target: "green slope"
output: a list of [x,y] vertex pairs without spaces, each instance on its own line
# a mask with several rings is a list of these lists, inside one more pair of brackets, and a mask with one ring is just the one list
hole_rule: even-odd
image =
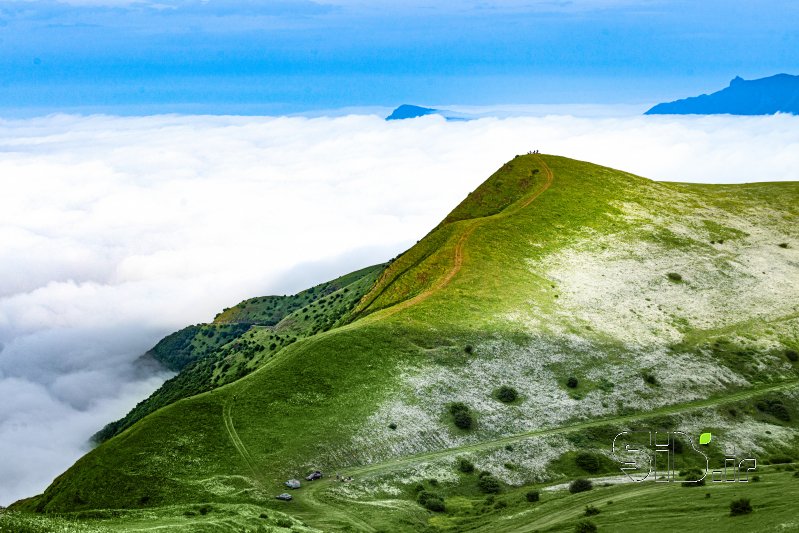
[[[167,381],[149,397],[138,404],[122,419],[110,423],[92,437],[94,442],[101,443],[118,434],[148,414],[175,401],[217,388],[238,379],[251,372],[284,348],[300,338],[330,329],[341,321],[346,321],[349,312],[363,295],[371,288],[384,265],[368,267],[316,286],[292,296],[268,296],[248,300],[217,315],[214,323],[193,325],[171,334],[157,344],[148,354],[172,369],[181,370],[178,374]],[[264,319],[265,308],[269,310],[268,319]]]
[[[796,423],[798,364],[791,356],[799,347],[799,233],[799,183],[718,186],[657,183],[619,171],[559,157],[527,155],[508,162],[419,243],[392,262],[350,312],[343,296],[317,300],[314,307],[285,314],[276,325],[251,328],[239,341],[262,346],[279,331],[295,332],[298,340],[251,364],[252,372],[229,384],[170,404],[150,414],[83,457],[40,496],[18,504],[15,509],[79,513],[94,509],[155,509],[206,502],[284,510],[321,529],[402,530],[436,529],[458,512],[433,515],[414,503],[413,486],[435,476],[446,499],[473,498],[474,480],[458,475],[452,464],[458,454],[468,454],[479,469],[493,472],[509,495],[518,486],[574,477],[574,453],[583,449],[606,455],[612,435],[638,424],[696,432],[706,428],[753,454],[799,456]],[[299,490],[289,505],[272,499],[286,479],[315,470],[357,473],[356,484],[325,481]],[[472,414],[472,429],[456,428],[447,408],[452,401],[465,402]],[[514,387],[520,397],[509,405],[496,400],[496,390],[503,385]],[[270,308],[221,315],[225,317],[275,317]],[[321,308],[336,309],[337,320],[318,321]]]
[[353,272],[290,296],[264,296],[246,300],[231,308],[225,309],[215,317],[214,324],[247,324],[267,326],[275,326],[290,315],[349,286],[365,279],[382,269],[383,265],[376,265]]

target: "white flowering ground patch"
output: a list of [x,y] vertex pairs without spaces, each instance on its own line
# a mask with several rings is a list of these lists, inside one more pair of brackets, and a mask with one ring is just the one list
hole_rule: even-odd
[[334,492],[349,499],[358,500],[379,497],[386,497],[390,498],[402,494],[402,486],[411,486],[429,480],[434,479],[441,483],[455,483],[458,479],[453,459],[441,459],[435,461],[423,462],[385,474],[370,477],[358,478],[349,483],[339,483],[334,486]]
[[[741,457],[745,454],[757,458],[759,463],[766,458],[765,454],[778,450],[784,450],[794,448],[799,437],[799,432],[796,428],[757,420],[751,416],[737,411],[735,418],[724,417],[717,412],[688,412],[678,415],[678,425],[680,429],[696,437],[702,432],[708,431],[711,427],[715,433],[719,435],[722,445],[735,450]],[[795,389],[781,392],[782,399],[785,403],[795,405],[799,400],[799,391]]]
[[[474,357],[460,367],[426,366],[403,372],[404,393],[394,395],[376,411],[342,455],[350,459],[355,455],[363,463],[379,462],[390,458],[446,449],[498,437],[518,434],[601,417],[610,418],[621,411],[644,411],[704,398],[731,385],[746,386],[747,381],[728,368],[690,354],[670,354],[663,348],[635,351],[620,359],[591,359],[592,354],[603,352],[603,347],[584,339],[568,338],[557,343],[540,336],[522,347],[510,342],[495,341],[476,346]],[[529,439],[513,445],[512,450],[501,448],[468,456],[480,470],[490,471],[506,483],[514,485],[553,480],[550,463],[575,447],[561,436],[544,439]],[[585,380],[612,384],[611,388],[597,388],[578,399],[571,396],[551,367],[555,365],[570,365],[589,360],[593,363],[585,373]],[[453,401],[461,401],[470,407],[476,416],[476,428],[468,432],[457,430],[451,424],[446,407]],[[520,393],[520,400],[510,405],[501,403],[491,395],[499,383],[514,387]],[[749,431],[719,419],[712,424],[740,432],[749,448],[758,430]],[[641,371],[651,372],[660,384],[656,387],[648,386],[641,377]],[[409,479],[430,478],[429,465],[424,465],[425,473],[410,470]],[[379,491],[392,494],[384,485],[360,489],[369,494]],[[771,431],[786,438],[791,430]],[[696,432],[701,429],[698,423],[685,426]],[[393,421],[397,429],[388,427]]]
[[[605,486],[632,483],[638,483],[638,482],[625,475],[616,475],[612,476],[606,476],[590,478],[594,486]],[[543,490],[551,492],[568,490],[570,482],[566,482],[544,487]],[[654,483],[654,480],[647,480],[640,483]]]
[[[390,458],[455,447],[488,439],[556,427],[568,422],[611,416],[623,409],[646,410],[706,397],[709,391],[720,391],[731,384],[746,385],[745,380],[727,368],[687,354],[668,354],[664,348],[636,351],[617,359],[595,357],[606,351],[603,346],[588,339],[571,336],[555,341],[547,336],[537,336],[523,347],[508,341],[493,341],[476,346],[474,356],[463,365],[450,367],[429,365],[403,372],[404,390],[379,407],[354,439],[344,455],[356,454],[366,464]],[[583,362],[590,362],[583,379],[611,386],[591,390],[579,399],[572,396],[562,382],[571,371],[580,369]],[[452,427],[447,408],[454,401],[464,402],[475,414],[476,428],[468,433]],[[521,458],[517,477],[514,472],[502,472],[502,477],[508,480],[542,474],[541,462]],[[519,392],[520,399],[512,404],[501,403],[492,394],[500,384],[511,386]],[[663,386],[649,387],[640,376],[643,370],[651,372]],[[499,455],[493,463],[501,466],[511,459]],[[396,423],[396,430],[388,426]]]
[[[509,449],[502,447],[459,455],[473,462],[478,471],[489,471],[505,483],[511,485],[519,485],[536,482],[540,483],[552,481],[555,477],[548,471],[547,466],[565,452],[576,449],[561,435],[528,439],[515,444]],[[456,458],[446,458],[412,465],[403,469],[380,475],[358,479],[351,483],[337,483],[332,490],[338,495],[347,499],[365,501],[375,498],[386,498],[391,507],[404,505],[401,500],[391,499],[402,494],[401,487],[406,487],[434,479],[440,484],[459,483]]]
[[[791,222],[777,217],[766,207],[735,213],[705,205],[696,205],[694,199],[673,192],[667,199],[668,210],[632,202],[619,204],[627,231],[602,236],[587,230],[583,241],[530,262],[531,270],[556,281],[560,291],[559,314],[565,319],[584,324],[629,346],[653,346],[679,342],[690,332],[737,326],[752,320],[775,321],[797,315],[799,296],[799,255],[795,249],[783,248],[778,244],[790,241]],[[669,273],[679,274],[684,281],[676,283],[665,276]],[[675,247],[669,239],[678,239],[688,247]],[[690,252],[701,247],[702,254]]]
[[520,485],[532,483],[545,483],[551,481],[555,478],[550,469],[550,463],[556,460],[564,453],[575,450],[575,446],[562,436],[549,436],[532,438],[513,444],[510,448],[500,447],[488,451],[475,453],[469,456],[478,470],[490,472],[504,482],[510,485]]

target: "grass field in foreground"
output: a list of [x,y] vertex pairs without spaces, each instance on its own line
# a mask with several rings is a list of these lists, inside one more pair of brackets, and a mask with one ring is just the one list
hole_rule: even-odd
[[[796,504],[799,499],[799,479],[793,465],[762,467],[757,473],[759,481],[746,483],[709,483],[705,486],[686,488],[679,483],[628,483],[604,485],[600,482],[590,491],[571,495],[567,490],[547,490],[546,486],[527,486],[508,490],[496,495],[484,495],[477,492],[445,498],[446,513],[429,513],[412,504],[394,500],[377,505],[373,501],[355,504],[360,518],[373,525],[376,531],[463,531],[509,533],[534,532],[573,532],[578,522],[589,520],[601,531],[623,531],[647,533],[654,531],[688,531],[697,529],[716,532],[758,531],[767,532],[798,531],[799,525]],[[124,511],[116,514],[96,512],[93,518],[77,518],[73,516],[42,516],[0,511],[0,532],[29,533],[91,533],[125,531],[217,531],[221,532],[318,531],[278,511],[257,506],[207,504],[158,508],[147,511]],[[730,516],[730,502],[745,497],[751,501],[753,513],[741,516]],[[408,509],[402,521],[386,520],[386,505]],[[539,491],[540,501],[530,503],[525,496],[531,490]],[[598,508],[599,514],[586,516],[587,507]],[[292,511],[290,502],[283,507],[288,512]]]

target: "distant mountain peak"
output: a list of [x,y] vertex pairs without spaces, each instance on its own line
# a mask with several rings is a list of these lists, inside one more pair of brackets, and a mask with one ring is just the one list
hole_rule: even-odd
[[393,111],[385,120],[389,121],[411,119],[431,115],[438,115],[449,121],[462,121],[475,119],[477,116],[445,109],[440,109],[424,107],[410,104],[402,104]]
[[402,104],[393,111],[385,120],[400,120],[414,118],[438,113],[438,110],[409,104]]
[[732,79],[728,87],[709,95],[705,94],[700,96],[687,98],[667,103],[661,103],[648,110],[645,114],[721,114],[744,115],[769,115],[779,113],[799,114],[799,76],[782,73],[768,77],[752,80],[746,80],[739,76]]

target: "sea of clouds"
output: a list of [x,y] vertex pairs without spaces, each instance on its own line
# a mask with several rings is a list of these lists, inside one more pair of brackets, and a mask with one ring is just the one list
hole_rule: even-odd
[[455,205],[506,160],[533,149],[591,161],[657,179],[722,183],[799,179],[799,117],[600,117],[544,116],[448,122],[436,116],[390,123],[373,114],[328,118],[165,116],[124,118],[103,116],[57,116],[20,120],[0,120],[0,505],[37,493],[88,449],[87,438],[154,390],[170,374],[135,364],[136,359],[163,335],[191,323],[211,320],[216,312],[249,296],[290,293],[355,269],[389,259],[424,235]]

